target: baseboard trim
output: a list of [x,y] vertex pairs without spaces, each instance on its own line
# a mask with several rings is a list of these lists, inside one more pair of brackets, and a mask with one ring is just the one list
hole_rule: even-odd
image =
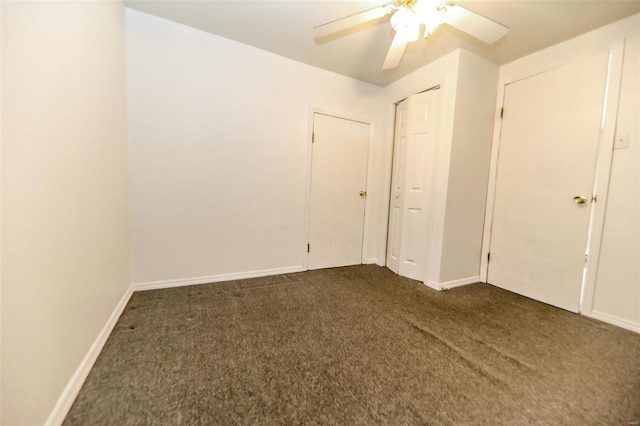
[[236,273],[221,274],[180,279],[138,283],[133,284],[133,291],[143,291],[204,284],[226,281],[251,278],[291,273],[304,271],[303,265],[297,266],[267,269]]
[[375,258],[368,258],[366,261],[366,265],[375,264],[379,266],[383,266],[379,260],[380,259],[373,257]]
[[115,308],[97,337],[66,386],[49,416],[44,424],[47,426],[57,426],[62,425],[75,400],[106,342],[133,293],[133,286],[129,286]]
[[635,322],[620,318],[616,316],[601,312],[593,310],[589,316],[589,317],[614,325],[640,334],[640,324]]
[[470,277],[441,283],[429,280],[424,282],[426,286],[435,290],[438,291],[448,290],[457,287],[463,286],[480,282],[479,276]]

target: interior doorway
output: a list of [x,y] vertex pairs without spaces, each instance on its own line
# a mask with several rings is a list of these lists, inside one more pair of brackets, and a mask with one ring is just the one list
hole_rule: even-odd
[[427,270],[431,237],[433,202],[435,190],[435,175],[437,156],[441,91],[437,87],[418,94],[413,95],[397,104],[394,143],[388,236],[386,265],[395,273],[410,278],[423,281]]
[[[499,143],[487,270],[487,282],[494,285],[573,312],[579,312],[585,281],[585,267],[589,255],[589,238],[594,229],[594,213],[598,199],[596,179],[597,165],[605,166],[598,155],[610,141],[604,140],[603,135],[613,134],[604,128],[607,97],[617,96],[618,87],[611,87],[611,56],[608,50],[514,82],[505,86],[503,117]],[[608,126],[615,125],[615,120],[607,120]]]
[[314,112],[313,117],[309,214],[308,220],[307,269],[316,269],[361,264],[362,260],[366,193],[366,188],[370,124],[345,118]]

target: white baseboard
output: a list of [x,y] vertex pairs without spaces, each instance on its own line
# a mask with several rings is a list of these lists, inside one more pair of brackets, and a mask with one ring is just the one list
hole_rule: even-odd
[[304,271],[303,265],[288,267],[276,268],[236,273],[221,274],[215,275],[187,278],[181,279],[146,282],[133,284],[133,291],[142,291],[177,287],[204,284],[243,279],[291,273]]
[[640,334],[640,324],[605,313],[593,310],[589,316],[592,318],[614,325]]
[[441,283],[429,280],[424,282],[425,285],[437,291],[448,290],[453,288],[480,282],[479,276],[470,277]]
[[70,379],[45,423],[46,426],[57,426],[62,424],[65,419],[93,366],[106,342],[133,293],[133,289],[131,285],[126,291],[116,306],[109,318],[73,375]]
[[375,258],[368,258],[366,261],[366,265],[375,264],[379,266],[385,266],[378,260],[380,259],[373,257]]

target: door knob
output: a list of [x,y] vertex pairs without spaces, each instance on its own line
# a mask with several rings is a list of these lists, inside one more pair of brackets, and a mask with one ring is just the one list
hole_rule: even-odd
[[587,197],[586,197],[582,195],[578,195],[573,198],[574,203],[579,204],[585,204],[587,201]]
[[365,196],[366,198],[367,192],[365,191],[361,191],[360,190],[359,195],[364,198]]

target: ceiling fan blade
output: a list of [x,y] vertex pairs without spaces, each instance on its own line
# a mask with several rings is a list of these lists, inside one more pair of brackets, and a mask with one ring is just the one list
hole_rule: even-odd
[[324,37],[329,35],[352,27],[357,25],[383,17],[395,10],[396,6],[389,4],[354,14],[313,28],[315,37]]
[[494,21],[484,17],[476,13],[457,5],[449,5],[445,7],[446,12],[444,22],[488,44],[492,44],[504,36],[508,32],[508,28]]
[[405,49],[409,41],[404,37],[400,35],[397,31],[389,49],[383,65],[381,69],[386,70],[391,69],[397,67],[403,55]]

